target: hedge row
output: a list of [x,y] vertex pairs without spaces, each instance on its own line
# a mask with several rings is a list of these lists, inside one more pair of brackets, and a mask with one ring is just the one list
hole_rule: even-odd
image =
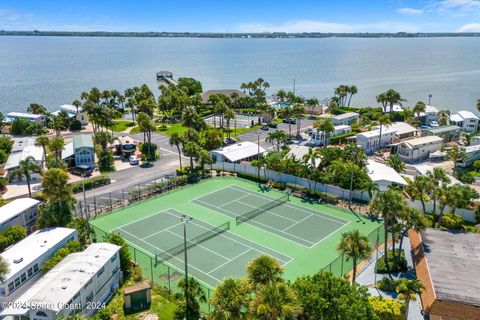
[[75,182],[71,184],[73,192],[75,193],[82,192],[83,190],[83,186],[85,186],[85,190],[93,189],[94,188],[105,185],[110,184],[110,177],[105,175],[100,175],[102,176],[99,176],[88,179],[81,181]]

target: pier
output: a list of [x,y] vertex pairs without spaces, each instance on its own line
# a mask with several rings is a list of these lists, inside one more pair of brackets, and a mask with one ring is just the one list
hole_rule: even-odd
[[156,74],[157,80],[160,81],[164,81],[168,83],[168,84],[172,84],[177,85],[178,83],[173,78],[173,73],[169,71],[158,71]]

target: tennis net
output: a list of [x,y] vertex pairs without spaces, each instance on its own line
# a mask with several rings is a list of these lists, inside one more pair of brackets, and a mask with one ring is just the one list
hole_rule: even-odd
[[287,202],[289,198],[289,197],[288,193],[280,198],[276,199],[269,203],[261,207],[257,208],[256,208],[240,216],[236,217],[236,225],[238,225],[251,219],[267,211],[283,204]]
[[183,243],[168,250],[162,252],[155,255],[156,264],[166,261],[185,251],[185,249],[189,249],[206,241],[230,229],[230,222],[227,222],[214,228],[194,238],[187,240],[186,247]]

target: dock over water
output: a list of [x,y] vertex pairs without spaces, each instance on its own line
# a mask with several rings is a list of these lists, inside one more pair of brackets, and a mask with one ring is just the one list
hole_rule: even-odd
[[168,83],[168,84],[172,84],[177,85],[178,83],[173,78],[173,73],[169,71],[158,71],[156,74],[157,80],[160,81],[164,81]]

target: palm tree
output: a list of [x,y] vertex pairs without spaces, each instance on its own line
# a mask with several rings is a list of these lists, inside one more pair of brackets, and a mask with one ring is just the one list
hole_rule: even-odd
[[413,280],[405,279],[401,279],[397,286],[396,290],[398,293],[398,299],[404,301],[404,309],[405,319],[408,319],[408,309],[410,301],[416,301],[417,294],[421,294],[425,288],[421,282],[417,279]]
[[[388,263],[387,255],[388,251],[388,237],[389,227],[391,227],[396,223],[397,219],[401,214],[404,210],[407,204],[403,195],[399,190],[393,188],[383,192],[378,192],[375,197],[370,204],[370,208],[373,213],[378,216],[383,218],[384,222],[384,254],[385,264],[387,269],[389,268]],[[394,240],[395,232],[392,232],[392,241],[393,245],[395,242]]]
[[229,140],[231,136],[230,124],[231,120],[235,118],[235,113],[233,109],[229,107],[228,106],[225,112],[224,117],[226,119],[227,131],[227,136]]
[[351,166],[351,170],[349,190],[349,208],[351,208],[352,197],[353,187],[353,182],[355,169],[358,168],[364,169],[367,161],[367,157],[364,151],[354,143],[350,143],[345,146],[343,151],[344,153],[344,158]]
[[348,93],[350,94],[348,101],[347,107],[350,107],[351,102],[353,95],[354,95],[358,93],[358,89],[355,85],[351,85],[348,89]]
[[283,269],[277,260],[271,257],[266,255],[262,255],[253,260],[248,264],[247,269],[247,276],[250,283],[255,287],[265,286],[269,283],[273,283],[278,282],[282,280]]
[[457,145],[456,144],[453,148],[447,151],[447,156],[446,158],[453,161],[453,167],[452,172],[455,176],[456,170],[457,162],[465,160],[466,156],[465,151],[462,149]]
[[64,147],[64,141],[63,137],[57,137],[57,136],[51,138],[48,145],[49,149],[54,155],[57,162],[61,161],[61,154]]
[[211,301],[213,308],[211,315],[211,320],[242,320],[247,318],[248,308],[251,297],[250,296],[250,289],[248,283],[241,279],[225,279],[222,283],[217,286],[213,294]]
[[425,112],[426,106],[424,102],[420,101],[418,101],[415,105],[412,110],[416,116],[417,120],[421,119],[420,118],[420,114],[423,112]]
[[38,114],[47,115],[48,113],[47,109],[42,105],[41,104],[33,103],[27,108],[27,112],[29,112],[34,114]]
[[290,107],[286,107],[281,110],[281,114],[282,118],[287,119],[288,119],[289,131],[289,137],[291,137],[291,122],[289,118],[291,117],[292,113],[292,108]]
[[399,217],[401,221],[400,226],[404,229],[401,231],[400,238],[399,246],[400,250],[398,250],[397,258],[397,262],[399,262],[401,257],[401,250],[403,246],[403,241],[409,230],[420,231],[424,230],[427,227],[424,214],[418,210],[410,207],[405,207],[404,210]]
[[413,198],[418,198],[422,205],[423,212],[426,213],[425,202],[425,198],[431,191],[433,187],[432,181],[426,176],[417,175],[413,180],[409,181],[408,185],[406,188],[406,192]]
[[378,119],[379,125],[379,131],[378,148],[380,149],[382,148],[381,143],[382,134],[382,130],[384,125],[388,125],[392,123],[390,114],[383,114],[385,115],[380,115]]
[[315,129],[316,128],[318,132],[323,132],[323,136],[324,144],[325,148],[327,145],[327,136],[331,133],[335,131],[335,126],[332,120],[330,119],[326,119],[322,121],[315,121],[313,125]]
[[[189,277],[188,282],[188,293],[186,289],[186,284],[185,277],[178,281],[178,286],[180,291],[174,294],[174,299],[178,301],[179,307],[175,315],[175,319],[186,319],[188,320],[199,319],[200,315],[200,303],[207,303],[207,298],[206,294],[196,279],[192,277]],[[187,318],[183,318],[187,312],[187,308],[189,317]]]
[[440,110],[438,113],[438,121],[440,126],[445,126],[449,123],[448,122],[450,115],[450,111],[448,110]]
[[397,104],[402,106],[402,102],[407,101],[401,97],[400,93],[392,89],[390,89],[385,92],[378,95],[377,98],[377,102],[382,104],[385,113],[386,111],[387,113],[386,108],[388,105],[390,108],[389,113],[393,113],[393,106]]
[[352,281],[352,285],[355,281],[357,272],[357,264],[359,259],[362,260],[368,258],[370,253],[372,249],[368,240],[366,236],[361,234],[359,230],[353,230],[343,233],[340,242],[337,247],[337,251],[346,258],[346,262],[347,260],[352,259],[353,266]]
[[35,140],[35,146],[40,147],[41,147],[43,151],[44,159],[46,159],[47,153],[46,149],[50,142],[48,136],[44,135],[39,135]]
[[301,121],[301,117],[302,119],[304,112],[305,114],[305,109],[304,105],[300,103],[296,103],[294,106],[292,111],[295,116],[297,120],[297,124],[296,122],[297,128],[297,137],[301,136],[300,135]]
[[301,306],[297,299],[293,290],[284,282],[275,282],[273,283],[269,283],[259,288],[251,305],[251,309],[252,319],[263,320],[280,320],[295,319],[297,315],[301,312]]
[[182,170],[182,157],[181,153],[180,146],[182,143],[182,137],[179,133],[175,132],[170,136],[169,141],[169,143],[172,147],[174,144],[177,148],[179,159],[180,166],[180,170]]
[[26,178],[28,189],[30,199],[32,197],[31,188],[30,181],[31,183],[31,173],[42,173],[42,168],[39,164],[35,162],[35,158],[29,155],[26,159],[19,162],[19,168],[13,171],[12,174],[18,178],[20,180],[24,177]]
[[9,271],[8,263],[1,257],[0,258],[0,282],[3,283],[6,281],[6,276]]
[[152,131],[155,131],[156,127],[154,122],[151,119],[147,113],[141,112],[138,114],[137,121],[140,132],[143,132],[144,138],[144,144],[148,142],[148,154],[145,158],[146,162],[150,160],[155,159],[155,155],[152,155],[151,148],[152,144],[151,141]]
[[319,100],[315,97],[306,100],[306,104],[309,112],[311,117],[312,115],[313,117],[313,113],[316,107],[319,103]]
[[477,99],[476,106],[478,112],[480,112],[480,99]]
[[287,141],[287,137],[284,131],[280,130],[277,130],[273,132],[270,132],[267,134],[266,141],[275,145],[275,148],[278,153],[280,150],[281,144]]
[[434,167],[431,171],[427,172],[427,177],[431,183],[431,187],[429,191],[429,196],[433,202],[433,209],[432,213],[436,216],[436,208],[437,202],[441,194],[441,186],[447,186],[451,181],[447,176],[443,168],[438,167]]
[[395,154],[393,154],[387,159],[386,163],[389,167],[393,168],[396,172],[400,173],[404,173],[406,168],[405,162],[401,160],[399,156]]

